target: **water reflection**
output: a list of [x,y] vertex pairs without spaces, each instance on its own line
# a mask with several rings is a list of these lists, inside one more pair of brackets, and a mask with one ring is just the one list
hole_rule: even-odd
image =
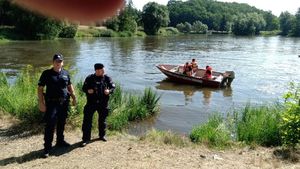
[[132,56],[133,48],[134,50],[135,46],[136,39],[132,38],[119,38],[121,39],[116,39],[121,56],[126,58]]
[[153,52],[159,50],[157,49],[164,50],[166,48],[167,40],[167,38],[160,37],[156,36],[148,36],[150,37],[145,37],[143,43],[144,41],[143,46],[143,48],[144,50]]
[[[67,40],[47,41],[23,41],[11,42],[0,45],[0,51],[5,52],[0,54],[1,61],[0,64],[0,70],[3,72],[7,72],[8,74],[13,73],[10,71],[14,71],[18,72],[27,65],[31,65],[35,68],[43,67],[48,66],[52,63],[52,58],[53,54],[58,52],[63,54],[66,61],[66,66],[71,65],[75,65],[76,61],[75,57],[78,55],[79,48],[79,44],[76,40],[72,39]],[[12,46],[13,43],[13,48]]]
[[157,83],[159,84],[155,86],[157,90],[158,89],[161,90],[176,91],[183,92],[185,104],[185,106],[193,102],[193,97],[198,91],[198,93],[202,93],[203,97],[203,104],[205,105],[209,105],[211,101],[212,95],[213,92],[217,92],[221,91],[224,97],[231,97],[232,95],[232,89],[233,88],[229,87],[223,89],[205,88],[199,86],[191,85],[179,84],[172,81],[167,78],[163,80]]

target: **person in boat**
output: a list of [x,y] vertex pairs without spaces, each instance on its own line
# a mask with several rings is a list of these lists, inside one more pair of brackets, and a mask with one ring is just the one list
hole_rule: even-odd
[[191,63],[192,71],[192,75],[195,75],[196,71],[197,73],[198,65],[195,59],[193,58]]
[[208,79],[212,79],[212,67],[208,66],[206,66],[206,70],[204,75],[203,78]]
[[235,77],[235,72],[233,71],[226,71],[226,72],[222,74],[223,76],[223,80],[222,78],[221,85],[223,87],[227,87],[225,86],[230,87],[232,82]]
[[187,62],[186,62],[183,68],[183,74],[188,75],[186,76],[191,76],[192,70],[192,69],[191,65]]

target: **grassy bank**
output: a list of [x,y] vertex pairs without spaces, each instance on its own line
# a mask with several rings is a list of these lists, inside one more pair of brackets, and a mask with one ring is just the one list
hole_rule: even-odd
[[[40,74],[35,72],[32,67],[28,66],[17,78],[15,84],[9,84],[6,75],[0,72],[0,110],[13,116],[28,124],[40,123],[42,121],[43,115],[38,109],[37,92],[37,84]],[[148,88],[140,95],[135,95],[123,92],[119,84],[110,100],[110,106],[111,110],[107,121],[109,130],[120,130],[131,121],[138,120],[142,120],[156,114],[159,110],[158,102],[160,98],[154,91]],[[74,84],[78,102],[77,106],[71,106],[69,114],[68,123],[69,124],[75,127],[80,127],[82,122],[83,114],[83,108],[86,102],[85,94],[81,90],[82,82]],[[94,118],[94,123],[96,123],[96,118]]]
[[235,141],[244,143],[250,145],[276,146],[281,145],[280,126],[280,115],[284,109],[281,107],[276,105],[270,106],[264,106],[256,107],[248,105],[245,108],[235,112],[227,117],[228,118],[223,118],[219,115],[215,115],[210,118],[208,122],[202,125],[194,127],[190,135],[191,140],[196,143],[204,143],[212,147],[218,147],[222,148],[230,146]]
[[138,31],[134,33],[130,32],[117,32],[110,29],[95,27],[83,27],[79,29],[78,29],[76,34],[76,38],[91,37],[143,37],[147,35],[142,31],[138,30]]
[[210,118],[207,123],[197,126],[195,126],[190,134],[190,138],[192,142],[197,143],[205,144],[211,147],[222,148],[230,147],[232,145],[238,143],[254,146],[281,146],[293,149],[299,148],[300,138],[300,111],[299,106],[293,107],[291,111],[289,104],[276,104],[268,106],[267,105],[261,106],[254,106],[246,105],[245,108],[235,112],[223,119],[220,115],[215,115]]

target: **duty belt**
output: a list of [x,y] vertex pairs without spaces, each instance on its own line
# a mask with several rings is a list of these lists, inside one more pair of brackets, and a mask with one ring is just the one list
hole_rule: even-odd
[[63,102],[67,100],[68,99],[61,97],[63,98],[47,98],[46,101],[51,102],[58,102],[62,104]]

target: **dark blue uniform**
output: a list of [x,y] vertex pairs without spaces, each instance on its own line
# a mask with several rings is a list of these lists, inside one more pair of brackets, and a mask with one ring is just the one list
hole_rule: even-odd
[[[98,113],[98,122],[99,138],[103,138],[105,136],[106,122],[105,122],[107,115],[108,117],[108,112],[109,108],[108,107],[109,95],[105,95],[104,92],[105,88],[108,88],[110,90],[110,94],[113,93],[114,89],[115,89],[115,85],[110,77],[106,75],[103,76],[105,77],[96,76],[95,74],[91,74],[86,78],[83,86],[82,89],[86,94],[87,100],[87,102],[84,108],[84,116],[82,128],[83,134],[83,138],[81,139],[85,142],[90,140],[91,138],[92,119],[95,112],[96,110]],[[94,92],[95,93],[89,95],[88,90],[93,88]]]
[[55,126],[56,124],[57,144],[64,142],[64,136],[63,134],[66,121],[69,104],[69,95],[67,87],[69,85],[71,85],[70,77],[68,72],[62,69],[60,72],[57,72],[52,69],[48,69],[43,72],[40,78],[38,85],[41,86],[46,86],[45,102],[46,106],[46,112],[44,117],[45,123],[46,121],[45,129],[44,142],[45,150],[51,150],[53,138]]

